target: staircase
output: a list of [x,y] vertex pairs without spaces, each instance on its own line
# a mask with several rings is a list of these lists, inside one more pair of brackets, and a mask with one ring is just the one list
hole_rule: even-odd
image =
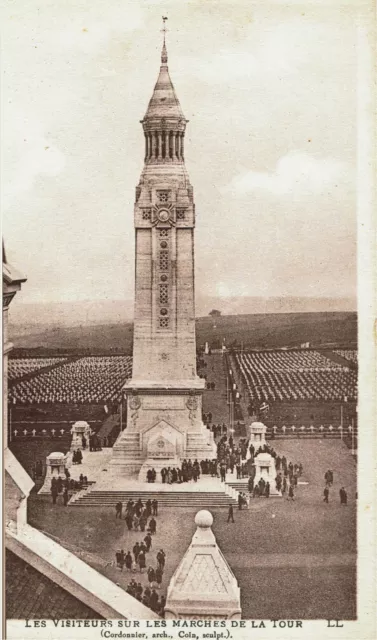
[[120,417],[118,413],[114,414],[110,414],[104,421],[101,427],[97,433],[97,435],[102,441],[104,437],[108,438],[110,436],[115,435],[112,433],[116,428],[118,436],[118,432],[119,434]]
[[230,504],[237,505],[237,499],[232,495],[228,495],[223,491],[159,491],[153,491],[151,485],[151,490],[117,491],[108,491],[90,490],[71,503],[70,506],[89,507],[107,507],[115,508],[115,504],[119,501],[125,506],[129,499],[136,501],[140,498],[144,503],[149,499],[157,499],[159,507],[187,508],[198,509],[228,508]]
[[239,479],[241,480],[227,481],[226,480],[226,485],[238,492],[243,492],[248,493],[248,480],[246,479]]

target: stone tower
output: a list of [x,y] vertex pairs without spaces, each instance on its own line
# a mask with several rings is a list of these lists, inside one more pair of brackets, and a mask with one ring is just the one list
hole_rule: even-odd
[[203,459],[215,456],[215,448],[212,435],[202,422],[202,394],[205,382],[197,376],[196,366],[194,270],[194,243],[195,209],[193,191],[184,162],[184,140],[187,121],[184,116],[168,71],[168,57],[164,38],[159,76],[142,123],[145,140],[144,166],[136,192],[134,212],[136,265],[135,274],[134,340],[133,347],[133,375],[124,388],[127,400],[127,427],[120,435],[113,448],[112,464],[127,474],[139,473],[139,479],[145,481],[148,468],[154,467],[157,472],[163,467],[177,465],[182,458]]

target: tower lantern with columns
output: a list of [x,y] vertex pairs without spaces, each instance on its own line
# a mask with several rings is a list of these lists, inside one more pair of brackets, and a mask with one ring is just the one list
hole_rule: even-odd
[[184,138],[187,121],[184,116],[169,74],[165,27],[159,75],[142,124],[145,138],[144,166],[136,192],[134,210],[135,244],[136,248],[133,366],[132,379],[127,382],[124,388],[127,400],[127,427],[120,435],[113,448],[112,465],[117,465],[118,471],[131,475],[138,472],[140,480],[145,480],[148,468],[159,468],[175,465],[181,458],[202,459],[213,457],[216,451],[212,435],[202,422],[202,395],[205,382],[197,376],[196,362],[194,280],[194,243],[195,209],[193,191],[184,162]]

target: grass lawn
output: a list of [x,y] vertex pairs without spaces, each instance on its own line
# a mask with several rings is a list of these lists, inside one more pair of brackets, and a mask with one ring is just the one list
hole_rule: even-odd
[[[276,450],[292,461],[301,461],[304,466],[303,480],[309,484],[299,486],[294,504],[282,499],[257,499],[251,502],[250,510],[235,511],[235,524],[226,524],[226,510],[213,510],[215,536],[237,579],[241,590],[241,604],[244,618],[351,619],[356,618],[356,473],[355,464],[348,449],[338,441],[301,441],[287,440],[274,443]],[[127,586],[130,576],[107,564],[114,560],[116,548],[131,549],[135,542],[144,536],[139,532],[128,532],[124,521],[115,520],[115,509],[81,507],[65,508],[60,504],[52,505],[49,498],[32,496],[29,501],[29,523],[56,538],[65,546],[78,554],[90,564],[123,587]],[[190,542],[195,529],[193,510],[167,508],[160,511],[152,550],[146,560],[155,566],[155,554],[162,546],[167,554],[166,568],[162,587],[165,592],[171,577]],[[334,486],[330,492],[330,504],[323,504],[323,475],[330,467],[334,473]],[[347,488],[349,505],[340,507],[338,491],[342,484]],[[136,578],[146,585],[146,576],[137,573]]]

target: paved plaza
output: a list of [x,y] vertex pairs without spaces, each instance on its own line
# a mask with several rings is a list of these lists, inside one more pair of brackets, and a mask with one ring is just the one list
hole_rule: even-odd
[[[301,461],[304,467],[303,484],[298,486],[295,502],[263,498],[252,500],[248,510],[235,511],[235,524],[226,524],[227,515],[225,509],[213,510],[214,522],[213,529],[218,543],[238,580],[241,591],[243,617],[252,619],[278,617],[304,619],[328,618],[355,619],[356,539],[356,467],[349,450],[339,441],[307,441],[289,440],[276,442],[277,451],[293,461]],[[64,507],[60,504],[52,506],[50,498],[34,496],[29,502],[29,522],[53,537],[125,589],[132,575],[113,566],[116,550],[122,548],[127,551],[146,534],[127,530],[124,520],[115,520],[115,508]],[[162,546],[168,556],[161,591],[165,592],[170,579],[188,546],[195,529],[195,510],[166,508],[160,510],[152,550],[147,556],[147,564],[155,565],[155,555]],[[330,504],[323,503],[324,472],[330,467],[334,473],[334,484],[330,491]],[[340,507],[339,488],[343,485],[347,488],[349,500],[348,507]],[[147,586],[146,574],[135,573],[136,580]]]

